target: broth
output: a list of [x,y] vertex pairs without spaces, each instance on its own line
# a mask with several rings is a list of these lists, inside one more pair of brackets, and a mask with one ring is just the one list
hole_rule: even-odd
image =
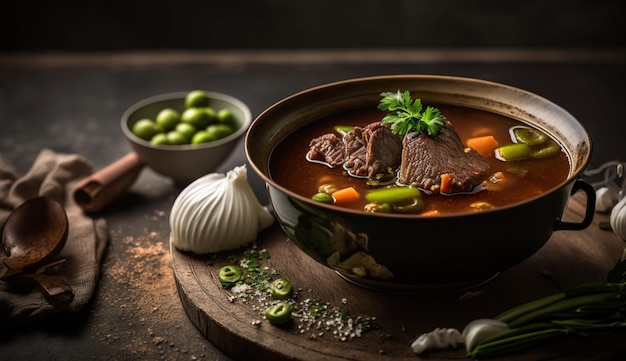
[[[333,127],[339,125],[363,126],[381,120],[385,113],[374,107],[346,111],[331,115],[302,126],[287,136],[278,143],[270,155],[269,170],[271,178],[279,184],[296,193],[305,197],[310,197],[317,193],[319,185],[333,182],[338,188],[353,187],[363,194],[374,189],[366,179],[351,177],[341,167],[331,168],[320,164],[307,161],[306,155],[309,150],[309,142],[320,135],[333,132]],[[543,193],[558,186],[567,179],[570,171],[570,162],[565,152],[561,151],[558,155],[541,159],[534,158],[507,162],[498,159],[494,156],[482,156],[491,166],[490,173],[505,172],[509,180],[503,188],[498,189],[494,187],[471,194],[444,195],[437,193],[423,195],[424,207],[420,213],[431,214],[435,211],[440,214],[460,213],[480,210],[476,205],[485,202],[496,208],[520,202]],[[437,105],[441,112],[453,125],[464,144],[468,138],[493,134],[500,146],[513,143],[509,131],[511,127],[528,125],[514,119],[501,115],[467,107],[447,105]],[[357,201],[340,206],[362,211],[368,202],[362,197]],[[524,176],[513,176],[519,170],[525,170]]]

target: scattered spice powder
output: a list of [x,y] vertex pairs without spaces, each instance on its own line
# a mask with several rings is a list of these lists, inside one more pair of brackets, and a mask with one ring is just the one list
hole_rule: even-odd
[[94,308],[94,313],[115,313],[117,318],[108,317],[94,317],[93,331],[98,338],[94,341],[109,345],[114,354],[105,355],[110,359],[158,359],[162,360],[199,359],[212,359],[211,351],[205,345],[205,339],[198,334],[193,353],[187,349],[190,345],[185,327],[193,328],[187,321],[176,288],[169,250],[169,231],[166,212],[157,210],[145,216],[140,229],[125,224],[119,228],[110,230],[109,248],[116,247],[116,252],[109,251],[105,257],[98,291],[96,295],[96,304],[102,305]]

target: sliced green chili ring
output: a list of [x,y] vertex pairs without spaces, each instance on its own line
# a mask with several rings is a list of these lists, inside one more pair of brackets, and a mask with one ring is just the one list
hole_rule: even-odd
[[418,212],[422,210],[424,206],[424,200],[420,197],[415,197],[410,199],[405,202],[393,204],[392,205],[394,211],[404,213],[414,213]]
[[517,143],[503,146],[496,149],[495,154],[498,159],[506,161],[510,161],[526,159],[530,156],[531,149],[529,145],[522,143]]
[[269,307],[265,312],[265,316],[268,321],[272,324],[277,325],[284,325],[290,321],[292,312],[291,307],[288,303],[282,302],[276,304]]
[[277,279],[272,282],[270,286],[272,295],[275,299],[282,300],[290,297],[293,291],[291,283],[287,280],[282,278],[281,279]]
[[343,137],[344,136],[354,128],[354,126],[342,125],[338,125],[333,127],[333,129]]
[[333,202],[333,198],[330,194],[323,192],[319,192],[312,196],[313,201],[314,200],[320,202],[327,203],[331,203]]
[[223,287],[227,288],[232,286],[243,278],[243,272],[241,268],[237,266],[233,265],[228,265],[220,268],[218,273],[218,277]]
[[554,156],[558,154],[561,150],[559,144],[552,140],[541,147],[536,149],[533,149],[529,155],[533,158],[546,158]]
[[365,197],[368,202],[389,203],[396,203],[421,196],[421,192],[418,188],[414,187],[400,186],[393,186],[389,187],[381,188],[368,192]]
[[546,134],[538,130],[532,128],[524,127],[518,127],[513,130],[514,136],[518,143],[522,143],[533,146],[542,144],[546,142],[549,138]]

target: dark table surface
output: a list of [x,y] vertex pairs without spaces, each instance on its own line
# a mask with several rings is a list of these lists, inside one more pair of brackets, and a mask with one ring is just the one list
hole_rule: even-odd
[[[57,152],[83,154],[98,170],[131,151],[119,128],[119,120],[124,110],[139,99],[162,93],[200,88],[231,94],[248,104],[254,117],[275,102],[297,91],[328,82],[363,76],[390,74],[435,74],[474,77],[506,84],[534,92],[565,108],[586,126],[594,143],[590,168],[611,160],[625,160],[626,110],[626,54],[619,51],[490,51],[486,50],[466,51],[358,51],[336,52],[311,51],[297,52],[196,52],[52,54],[0,54],[0,155],[21,174],[25,173],[41,150],[46,147]],[[197,331],[186,316],[177,294],[169,256],[169,210],[181,187],[146,168],[128,193],[100,214],[108,222],[109,238],[98,286],[90,304],[80,312],[55,316],[38,323],[13,329],[1,327],[0,360],[174,359],[189,360],[231,360]],[[216,171],[223,172],[245,162],[243,139],[237,149]],[[249,171],[249,180],[262,202],[267,202],[260,179]]]

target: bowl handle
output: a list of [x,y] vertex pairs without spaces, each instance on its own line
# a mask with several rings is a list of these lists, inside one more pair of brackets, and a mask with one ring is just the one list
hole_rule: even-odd
[[589,183],[581,179],[577,179],[574,183],[570,193],[570,195],[574,195],[579,191],[583,191],[586,195],[586,202],[584,218],[579,222],[562,222],[558,219],[554,228],[556,230],[582,230],[588,227],[592,222],[594,216],[596,195],[595,190]]

